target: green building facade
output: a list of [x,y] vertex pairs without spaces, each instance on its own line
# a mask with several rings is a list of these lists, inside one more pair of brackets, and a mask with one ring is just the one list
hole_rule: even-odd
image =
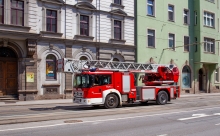
[[136,0],[135,6],[136,22],[136,39],[137,51],[136,55],[138,64],[139,63],[174,64],[180,69],[180,76],[178,84],[181,86],[181,93],[209,93],[220,92],[219,87],[220,83],[219,78],[219,62],[220,54],[219,50],[220,30],[219,25],[220,11],[219,7],[220,7],[218,0]]

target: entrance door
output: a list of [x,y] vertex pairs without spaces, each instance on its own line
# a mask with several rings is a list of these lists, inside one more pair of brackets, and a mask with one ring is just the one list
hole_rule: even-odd
[[18,75],[17,72],[18,68],[17,67],[17,57],[13,50],[10,49],[5,47],[1,47],[3,48],[0,48],[0,96],[5,95],[17,95],[18,84],[17,75]]
[[0,60],[0,95],[17,95],[17,62],[9,61],[5,62]]

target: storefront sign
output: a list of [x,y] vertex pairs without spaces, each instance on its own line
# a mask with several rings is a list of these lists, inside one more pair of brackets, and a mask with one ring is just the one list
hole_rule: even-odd
[[30,72],[26,73],[26,82],[34,82],[34,73],[33,72]]

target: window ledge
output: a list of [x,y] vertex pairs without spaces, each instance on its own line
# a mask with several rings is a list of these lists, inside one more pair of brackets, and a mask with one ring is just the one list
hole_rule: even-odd
[[203,53],[208,54],[217,55],[215,53],[211,52],[204,52]]
[[90,36],[80,35],[75,35],[74,38],[76,40],[89,41],[93,41],[94,37]]
[[211,3],[215,4],[215,2],[211,0],[205,0]]
[[191,25],[187,23],[183,23],[183,25],[187,26]]
[[60,37],[64,34],[62,33],[58,33],[46,31],[40,31],[41,34],[43,34],[43,36],[53,36]]
[[127,41],[125,40],[113,39],[109,39],[109,41],[112,43],[119,44],[123,44]]
[[6,29],[13,30],[12,28],[16,29],[15,30],[16,31],[20,30],[21,31],[29,31],[31,28],[32,27],[20,26],[8,24],[0,24],[0,29]]
[[170,20],[168,18],[169,23],[170,22],[176,23],[175,22],[174,20]]
[[111,3],[112,8],[113,7],[122,8],[122,10],[125,6],[119,4],[113,3]]
[[215,29],[215,27],[208,26],[206,25],[202,25],[205,27]]
[[147,14],[147,16],[156,18],[155,15],[151,15]]
[[37,93],[39,91],[37,90],[18,90],[18,93]]
[[147,46],[147,48],[153,49],[157,49],[156,48],[151,46]]
[[61,85],[59,84],[42,84],[42,87],[59,87]]
[[169,49],[168,50],[176,52],[174,49],[171,48]]

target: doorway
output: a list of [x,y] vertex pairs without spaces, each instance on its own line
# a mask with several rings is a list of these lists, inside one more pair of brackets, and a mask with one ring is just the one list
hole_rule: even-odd
[[206,74],[203,69],[200,69],[199,72],[199,91],[203,91],[203,93],[206,89]]
[[18,73],[18,62],[16,53],[11,49],[6,47],[1,47],[0,50],[0,96],[7,95],[17,95],[18,91],[18,81],[17,77]]

